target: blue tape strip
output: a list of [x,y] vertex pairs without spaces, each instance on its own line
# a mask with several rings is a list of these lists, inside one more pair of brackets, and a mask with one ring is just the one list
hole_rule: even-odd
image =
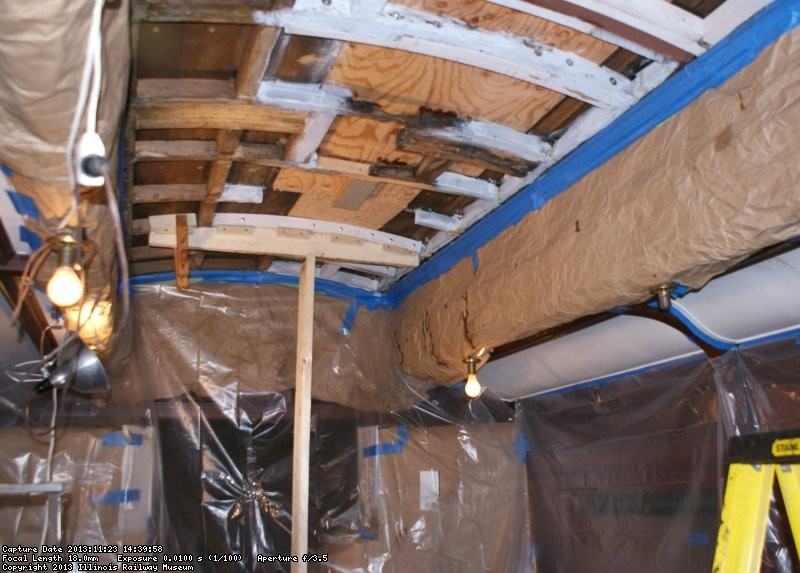
[[[190,280],[212,283],[271,284],[290,286],[297,286],[300,280],[296,277],[267,272],[247,271],[191,271]],[[315,284],[315,291],[331,297],[348,300],[355,300],[368,309],[373,311],[377,308],[387,306],[385,299],[382,295],[369,291],[345,285],[324,279],[316,279]],[[175,281],[175,273],[157,273],[159,274],[142,275],[130,278],[131,287]]]
[[423,265],[406,276],[386,293],[389,304],[395,308],[410,294],[421,286],[448,271],[465,257],[487,243],[502,231],[518,223],[530,212],[540,209],[545,203],[565,190],[664,121],[685,107],[706,91],[719,85],[752,62],[763,49],[800,23],[800,0],[778,0],[761,11],[701,57],[697,58],[629,110],[608,127],[585,143],[558,163],[541,177],[477,223],[452,243],[435,254]]
[[712,537],[710,534],[702,532],[696,532],[690,534],[688,539],[689,543],[693,545],[697,545],[710,546],[712,542]]
[[6,177],[10,177],[13,175],[13,171],[8,167],[2,164],[0,164],[0,172],[2,172]]
[[341,330],[344,335],[349,335],[353,324],[358,312],[360,305],[357,301],[353,301],[350,305],[343,319]]
[[102,436],[102,446],[143,446],[143,434],[139,433],[133,433],[128,437],[124,432],[110,432],[112,433],[107,433]]
[[26,242],[30,247],[34,251],[38,250],[42,243],[41,238],[37,235],[25,227],[19,227],[19,237],[22,242]]
[[408,441],[408,429],[406,425],[397,426],[397,441],[393,442],[372,445],[363,448],[362,457],[365,458],[387,455],[398,454],[402,453],[404,448]]
[[32,198],[28,197],[10,189],[5,189],[16,211],[23,216],[28,216],[36,219],[40,219],[40,213]]
[[519,431],[519,428],[515,435],[513,443],[513,451],[523,465],[526,463],[527,454],[533,451],[532,445],[528,438],[523,431]]
[[708,344],[716,348],[724,350],[730,350],[736,347],[735,344],[714,338],[706,332],[700,329],[698,325],[682,312],[673,306],[669,309],[669,313],[677,318],[694,334],[699,338]]
[[128,489],[124,490],[111,490],[105,493],[102,499],[97,502],[100,505],[111,505],[127,503],[138,502],[141,498],[141,491],[138,489]]

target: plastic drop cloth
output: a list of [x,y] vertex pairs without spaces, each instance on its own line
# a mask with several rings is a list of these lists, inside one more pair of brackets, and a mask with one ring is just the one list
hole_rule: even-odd
[[[160,464],[152,404],[132,385],[111,376],[112,392],[107,398],[79,394],[72,391],[59,391],[54,452],[52,460],[52,481],[65,483],[64,505],[61,514],[62,545],[114,545],[146,543],[158,538],[164,532],[159,508],[160,492]],[[26,484],[46,482],[50,423],[53,404],[51,392],[36,394],[31,384],[16,384],[0,372],[0,484]],[[54,504],[48,508],[45,496],[0,496],[0,544],[36,547],[43,541],[52,546],[58,540],[48,531],[42,539],[42,531],[50,516],[59,514]],[[97,554],[101,563],[115,563],[114,554]]]
[[[529,536],[525,478],[513,408],[488,396],[470,403],[460,389],[431,388],[402,378],[396,371],[395,342],[389,313],[360,310],[350,325],[348,302],[316,294],[315,315],[309,526],[309,553],[319,557],[309,570],[345,572],[468,571],[507,572],[528,571]],[[290,557],[294,369],[297,302],[297,289],[282,286],[198,285],[184,292],[165,286],[141,288],[135,298],[136,335],[127,379],[153,387],[163,481],[161,492],[167,525],[159,539],[167,552],[193,555],[195,571],[290,571],[289,561],[266,561],[269,556]]]
[[[725,483],[727,443],[731,435],[800,428],[800,348],[793,338],[729,353],[713,361],[698,360],[595,386],[521,401],[519,407],[531,448],[527,460],[535,559],[539,573],[568,571],[576,573],[648,570],[655,572],[708,572],[711,568]],[[783,509],[779,500],[770,511],[762,571],[793,572],[800,571]]]

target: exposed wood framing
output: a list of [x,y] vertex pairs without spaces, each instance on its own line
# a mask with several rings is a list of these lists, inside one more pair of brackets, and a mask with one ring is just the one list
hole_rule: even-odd
[[302,113],[292,112],[245,102],[209,100],[175,101],[164,101],[142,100],[134,108],[134,121],[137,129],[196,128],[228,129],[243,130],[247,129],[297,134],[302,132],[305,125],[305,117]]
[[254,13],[255,22],[263,24],[283,27],[287,33],[347,41],[403,50],[448,60],[498,73],[547,88],[600,107],[614,107],[632,104],[628,90],[630,82],[626,77],[596,64],[577,55],[521,37],[471,28],[461,22],[397,5],[387,4],[382,12],[365,21],[358,14],[342,15],[337,1],[327,6],[323,4],[314,11],[289,10],[285,11]]
[[[388,176],[384,173],[376,174],[375,166],[371,164],[318,156],[317,161],[303,164],[274,158],[275,146],[243,143],[231,158],[232,160],[274,167],[299,169],[312,172],[346,176],[355,179],[376,183],[386,183],[450,194],[468,196],[492,202],[497,201],[497,186],[490,182],[453,173],[446,173],[437,178],[433,183],[421,178],[411,176],[405,177]],[[203,149],[210,151],[208,146],[196,146],[196,142],[178,141],[140,141],[136,143],[135,160],[180,159],[189,159],[205,161],[214,161],[215,155],[201,156],[197,152]],[[203,200],[204,185],[147,185],[134,187],[133,196],[133,203],[176,201],[182,200],[193,201]]]
[[244,61],[237,71],[235,88],[237,98],[252,99],[255,95],[269,63],[271,54],[280,30],[270,27],[259,27],[251,37],[246,48]]
[[[538,5],[597,24],[615,34],[647,45],[647,36],[660,41],[665,46],[673,46],[684,52],[697,56],[701,55],[706,49],[700,42],[704,32],[703,19],[664,0],[639,0],[632,2],[625,0],[538,0]],[[678,60],[687,61],[679,55],[673,52],[668,54]]]
[[662,60],[662,54],[658,51],[608,31],[594,24],[566,14],[540,6],[524,0],[485,0],[491,3],[547,20],[591,36],[601,41],[615,45],[654,61]]
[[311,161],[319,146],[327,134],[332,124],[336,117],[334,113],[316,112],[310,114],[307,120],[305,128],[301,134],[295,137],[289,145],[286,154],[286,159],[291,162],[304,163]]
[[[314,307],[315,273],[316,265],[315,254],[309,253],[305,258],[300,274],[298,308],[298,319],[294,417],[292,481],[292,520],[291,549],[293,555],[305,555],[308,551],[308,523],[311,420]],[[306,559],[291,564],[291,573],[305,573],[307,569]]]

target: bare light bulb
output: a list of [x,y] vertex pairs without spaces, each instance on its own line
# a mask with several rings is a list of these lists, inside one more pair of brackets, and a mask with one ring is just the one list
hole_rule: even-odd
[[483,389],[477,377],[473,372],[467,376],[465,387],[464,386],[465,394],[470,398],[476,398],[481,394]]
[[82,297],[84,288],[81,280],[73,267],[66,265],[64,266],[59,266],[53,274],[47,285],[47,295],[51,302],[57,306],[62,307],[67,307],[72,306],[78,303]]

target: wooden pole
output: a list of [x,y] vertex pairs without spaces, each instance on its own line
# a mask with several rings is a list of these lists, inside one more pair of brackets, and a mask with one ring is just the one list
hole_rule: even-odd
[[310,454],[313,328],[315,274],[316,256],[312,254],[306,256],[301,272],[299,293],[295,396],[293,461],[292,516],[292,530],[291,543],[292,555],[298,556],[298,562],[292,564],[291,569],[292,573],[306,573],[308,564],[302,558],[308,551],[309,464]]

